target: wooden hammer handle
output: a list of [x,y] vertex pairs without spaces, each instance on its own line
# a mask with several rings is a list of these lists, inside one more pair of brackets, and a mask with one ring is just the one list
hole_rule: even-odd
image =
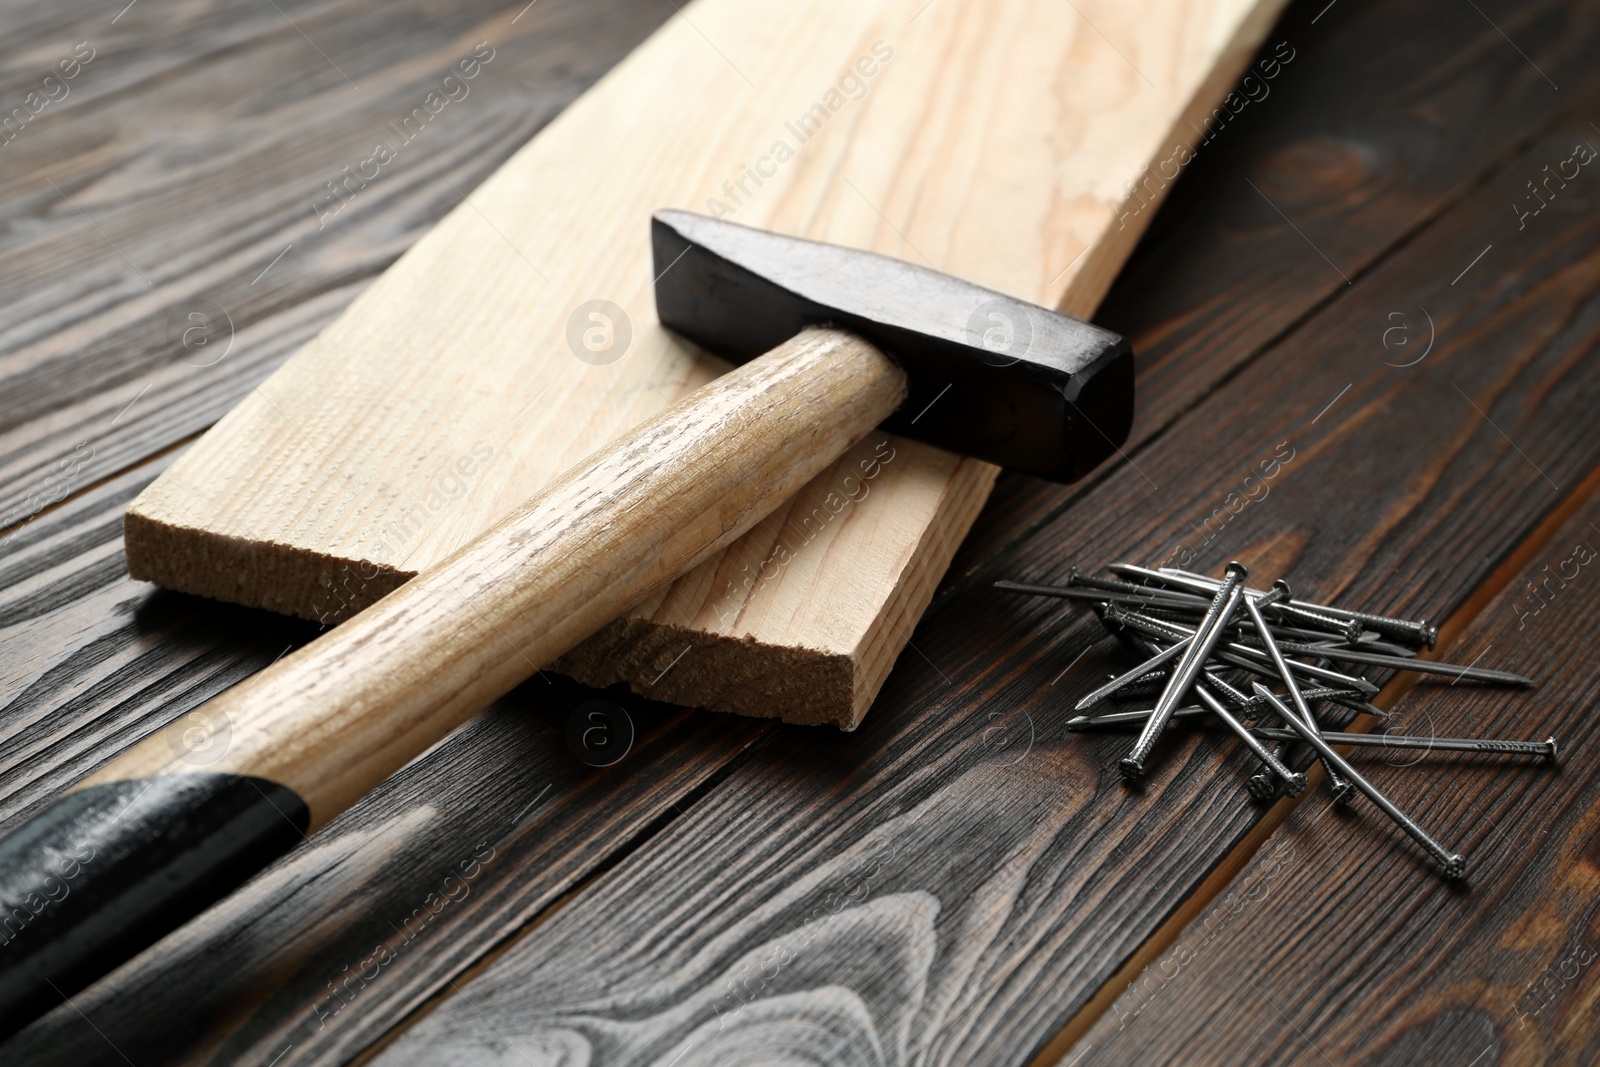
[[[0,845],[0,907],[15,908],[22,899],[45,901],[7,940],[8,960],[24,965],[0,981],[0,1034],[29,998],[38,1007],[43,975],[68,994],[233,887],[479,710],[636,603],[738,537],[823,470],[897,408],[906,391],[905,374],[869,343],[839,330],[812,329],[713,382],[577,465],[497,526],[345,623],[229,690],[109,763]],[[46,878],[68,888],[65,895],[40,889]],[[83,955],[87,939],[104,949]]]
[[[307,802],[315,829],[470,716],[655,591],[742,534],[834,461],[893,411],[904,395],[904,374],[870,344],[848,333],[814,329],[724,376],[577,465],[492,529],[346,623],[212,700],[204,710],[226,716],[229,748],[205,770],[257,775],[286,785]],[[93,776],[88,783],[190,770],[179,724],[150,738]]]

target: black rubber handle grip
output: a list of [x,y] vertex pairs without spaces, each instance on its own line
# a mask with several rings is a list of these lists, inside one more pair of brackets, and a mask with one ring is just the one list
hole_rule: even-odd
[[310,812],[301,798],[283,785],[251,776],[205,772],[185,772],[94,785],[69,793],[0,841],[0,1041],[9,1036],[221,898],[302,839]]

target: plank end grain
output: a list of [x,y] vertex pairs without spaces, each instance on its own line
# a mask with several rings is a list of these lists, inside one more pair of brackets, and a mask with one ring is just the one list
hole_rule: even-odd
[[[859,725],[934,592],[945,567],[983,506],[999,468],[979,461],[955,458],[936,448],[882,433],[870,436],[761,525],[728,555],[711,561],[558,660],[554,668],[596,688],[623,682],[652,699],[809,725],[833,725],[850,732]],[[896,464],[915,464],[914,474],[888,489],[903,496],[895,518],[917,517],[919,533],[913,544],[887,535],[858,504],[870,498],[875,480]],[[824,536],[843,543],[839,558],[858,562],[856,574],[844,581],[838,568],[808,573],[797,561],[806,544]],[[750,647],[786,624],[794,635],[788,644],[770,643],[753,656]]]
[[[150,502],[148,493],[132,503],[124,515],[123,530],[130,578],[152,582],[182,592],[325,623],[335,623],[369,606],[413,577],[416,573],[379,565],[366,560],[305,551],[277,542],[265,542],[193,526],[180,526],[163,518],[159,503]],[[171,489],[171,483],[151,486],[156,493]]]
[[[332,623],[352,615],[492,525],[573,463],[717,375],[724,365],[664,331],[654,317],[646,226],[651,212],[665,206],[732,214],[739,222],[915,260],[1042,305],[1089,314],[1154,212],[1149,171],[1172,154],[1172,133],[1215,102],[1255,52],[1282,0],[1209,0],[1181,21],[1116,4],[1020,9],[983,0],[938,5],[915,19],[890,0],[832,0],[821,9],[747,9],[728,0],[700,0],[692,20],[673,19],[474,191],[350,307],[175,463],[128,513],[130,573],[173,588]],[[622,681],[654,699],[850,729],[860,722],[995,480],[993,467],[893,438],[893,458],[854,455],[819,478],[788,509],[569,656],[560,667],[593,684]],[[573,345],[596,301],[629,341],[614,359],[589,359]],[[753,164],[765,178],[753,186],[742,177]]]

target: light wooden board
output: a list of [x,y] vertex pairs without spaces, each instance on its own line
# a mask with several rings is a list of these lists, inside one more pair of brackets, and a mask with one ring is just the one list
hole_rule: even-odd
[[[1205,114],[1224,95],[1268,30],[1280,0],[1215,0],[1185,4],[860,0],[755,7],[727,0],[691,4],[474,191],[327,329],[242,402],[128,509],[129,571],[173,588],[331,622],[352,614],[497,521],[569,465],[726,368],[663,332],[653,318],[647,223],[654,208],[729,209],[736,221],[897,255],[1078,315],[1092,311],[1153,210],[1132,210],[1161,193]],[[994,480],[995,468],[907,440],[876,438],[860,447],[887,460],[851,504],[832,510],[866,453],[846,456],[764,524],[565,658],[558,667],[596,685],[622,681],[657,699],[853,728],[872,700]],[[569,321],[591,300],[609,300],[627,313],[632,342],[612,363],[580,360],[568,344]],[[829,521],[801,526],[820,504]]]

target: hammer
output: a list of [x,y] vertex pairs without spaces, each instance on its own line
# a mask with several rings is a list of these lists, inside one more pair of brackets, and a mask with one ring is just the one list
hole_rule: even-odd
[[877,426],[1052,480],[1073,481],[1117,449],[1132,419],[1133,365],[1127,342],[1111,332],[922,267],[875,254],[774,234],[679,211],[660,211],[652,218],[656,302],[661,323],[739,366],[575,465],[493,528],[372,606],[124,752],[0,841],[0,1039],[18,1029],[227,894],[474,714],[610,621],[746,532]]

